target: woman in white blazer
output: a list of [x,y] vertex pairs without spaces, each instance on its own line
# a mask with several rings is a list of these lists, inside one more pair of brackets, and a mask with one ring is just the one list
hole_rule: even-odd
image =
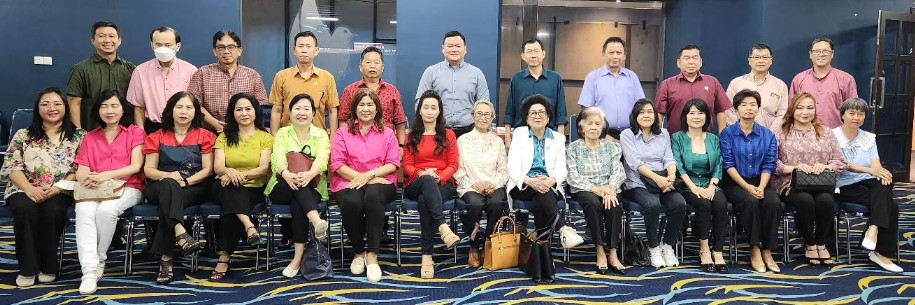
[[567,174],[565,155],[565,136],[546,127],[553,116],[548,98],[538,94],[529,97],[523,102],[520,113],[525,116],[525,122],[513,131],[513,141],[508,154],[508,165],[509,179],[507,186],[512,199],[532,202],[532,211],[536,228],[547,229],[557,217],[559,218],[554,227],[560,234],[562,247],[571,248],[581,244],[583,240],[572,227],[566,226],[559,212],[557,201],[563,194],[562,184]]

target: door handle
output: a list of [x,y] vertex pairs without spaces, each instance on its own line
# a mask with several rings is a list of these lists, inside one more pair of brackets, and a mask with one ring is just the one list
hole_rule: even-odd
[[875,107],[876,103],[876,97],[874,94],[874,85],[875,77],[870,77],[869,88],[869,95],[871,98],[870,108],[872,109]]
[[880,84],[880,93],[879,91],[880,97],[879,102],[878,109],[883,109],[885,104],[885,77],[881,76],[880,78],[879,76]]

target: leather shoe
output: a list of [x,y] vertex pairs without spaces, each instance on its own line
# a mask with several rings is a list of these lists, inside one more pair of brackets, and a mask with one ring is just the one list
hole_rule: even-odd
[[618,275],[624,275],[626,274],[625,269],[625,267],[619,267],[610,265],[609,268],[609,270]]
[[727,273],[729,272],[729,268],[726,262],[723,264],[715,264],[713,265],[716,272],[719,273]]
[[478,251],[475,249],[471,249],[468,255],[468,266],[469,266],[473,268],[479,268],[481,265],[480,255]]
[[868,256],[871,261],[875,263],[883,269],[892,272],[896,273],[900,273],[904,271],[901,267],[892,262],[885,263],[878,257],[874,251],[871,251]]

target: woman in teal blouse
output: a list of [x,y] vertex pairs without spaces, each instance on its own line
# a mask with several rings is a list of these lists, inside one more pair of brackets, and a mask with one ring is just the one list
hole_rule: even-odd
[[[687,202],[695,207],[697,211],[697,229],[700,242],[700,266],[703,271],[724,273],[729,270],[722,254],[727,224],[727,201],[723,192],[717,187],[722,175],[722,158],[719,145],[719,138],[714,134],[706,132],[711,120],[711,115],[707,105],[702,99],[693,99],[686,104],[681,115],[681,126],[689,126],[686,130],[675,133],[672,137],[672,152],[677,164],[678,174],[683,181],[679,186],[680,190]],[[709,245],[710,234],[713,241],[712,247],[710,252]]]

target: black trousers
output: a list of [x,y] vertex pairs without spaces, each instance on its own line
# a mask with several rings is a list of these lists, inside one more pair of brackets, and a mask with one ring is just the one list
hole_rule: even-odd
[[594,242],[595,246],[618,250],[621,236],[623,210],[621,204],[609,209],[605,208],[601,197],[589,191],[581,191],[572,193],[571,197],[582,205],[584,215],[590,234],[591,238]]
[[144,131],[145,131],[147,135],[149,135],[160,129],[161,129],[162,125],[163,124],[151,121],[147,118],[144,123]]
[[408,199],[416,201],[418,205],[421,229],[421,246],[423,255],[429,255],[433,254],[434,244],[434,237],[439,226],[445,223],[445,219],[443,211],[443,202],[454,198],[456,194],[455,188],[452,184],[441,185],[429,176],[422,176],[417,178],[404,188],[404,196]]
[[[534,223],[536,228],[544,230],[548,228],[559,214],[558,199],[556,194],[552,191],[545,193],[539,193],[530,187],[520,190],[517,187],[510,190],[509,194],[512,198],[517,200],[532,201],[533,204],[531,213],[534,215]],[[552,229],[557,230],[565,225],[563,217],[559,217],[555,227]],[[521,224],[525,223],[522,220]]]
[[343,227],[353,247],[354,253],[372,252],[378,254],[384,229],[386,205],[395,199],[396,187],[391,184],[367,184],[363,188],[357,189],[345,188],[333,194],[340,208]]
[[682,195],[676,190],[659,194],[653,194],[643,187],[630,189],[625,191],[624,195],[629,199],[643,206],[642,215],[645,221],[648,243],[651,248],[658,247],[660,243],[659,236],[660,224],[661,204],[665,205],[666,209],[667,222],[663,238],[664,243],[672,246],[677,244],[680,231],[685,220],[686,210],[686,202]]
[[507,205],[507,195],[504,187],[494,190],[490,195],[486,196],[474,191],[468,191],[461,197],[467,205],[467,215],[463,220],[463,226],[465,233],[469,236],[474,229],[476,224],[481,220],[485,211],[487,218],[486,226],[482,238],[478,234],[471,242],[472,249],[479,249],[483,243],[492,233],[498,220],[504,215]]
[[[767,187],[764,191],[763,199],[757,199],[726,176],[722,181],[722,187],[728,200],[734,205],[734,209],[742,224],[750,246],[756,246],[764,250],[778,250],[778,229],[781,216],[781,201],[773,188]],[[758,186],[760,182],[760,177],[744,178],[747,183]]]
[[25,276],[33,276],[40,273],[56,275],[58,271],[57,253],[60,238],[67,220],[66,213],[68,207],[74,204],[72,197],[60,194],[52,197],[41,203],[35,203],[23,192],[18,192],[7,198],[6,203],[12,212],[14,221],[13,225],[15,238],[15,253],[20,269],[19,274]]
[[728,221],[727,206],[727,200],[723,191],[717,190],[714,195],[712,201],[698,196],[691,192],[683,192],[682,194],[687,203],[696,207],[697,235],[700,240],[707,240],[712,239],[711,251],[723,252],[723,247],[726,235]]
[[894,199],[893,191],[894,185],[884,185],[876,179],[868,179],[840,188],[840,193],[835,195],[836,200],[844,202],[866,204],[869,208],[870,212],[870,216],[867,224],[879,227],[879,232],[877,238],[876,251],[884,256],[892,258],[897,255],[899,206]]
[[231,255],[237,248],[241,238],[247,236],[248,231],[238,218],[237,214],[250,215],[254,205],[265,202],[264,187],[249,187],[229,185],[223,187],[218,181],[214,182],[216,196],[221,207],[221,212],[218,229],[219,233],[217,237],[217,250],[227,252]]
[[795,207],[796,211],[796,223],[798,229],[805,239],[805,245],[809,246],[816,245],[826,245],[832,235],[835,223],[835,213],[836,207],[832,192],[811,192],[792,190],[787,194],[781,197],[786,203]]
[[321,196],[315,188],[309,187],[300,188],[296,191],[292,190],[285,179],[278,179],[278,181],[269,195],[271,204],[290,205],[292,220],[289,226],[293,243],[305,243],[309,237],[310,223],[307,217],[307,213],[311,211],[319,211],[318,203],[320,202]]
[[468,133],[474,129],[475,127],[472,123],[471,125],[460,127],[450,127],[450,128],[455,134],[456,138],[458,138],[462,135]]
[[[184,215],[184,209],[189,206],[202,204],[211,192],[210,184],[213,180],[207,179],[200,183],[182,188],[177,181],[169,178],[158,181],[148,181],[145,193],[148,203],[158,206],[159,219],[154,239],[149,252],[156,255],[170,255],[174,249],[176,242],[174,227],[177,224],[182,223]],[[189,232],[192,228],[186,228]]]

